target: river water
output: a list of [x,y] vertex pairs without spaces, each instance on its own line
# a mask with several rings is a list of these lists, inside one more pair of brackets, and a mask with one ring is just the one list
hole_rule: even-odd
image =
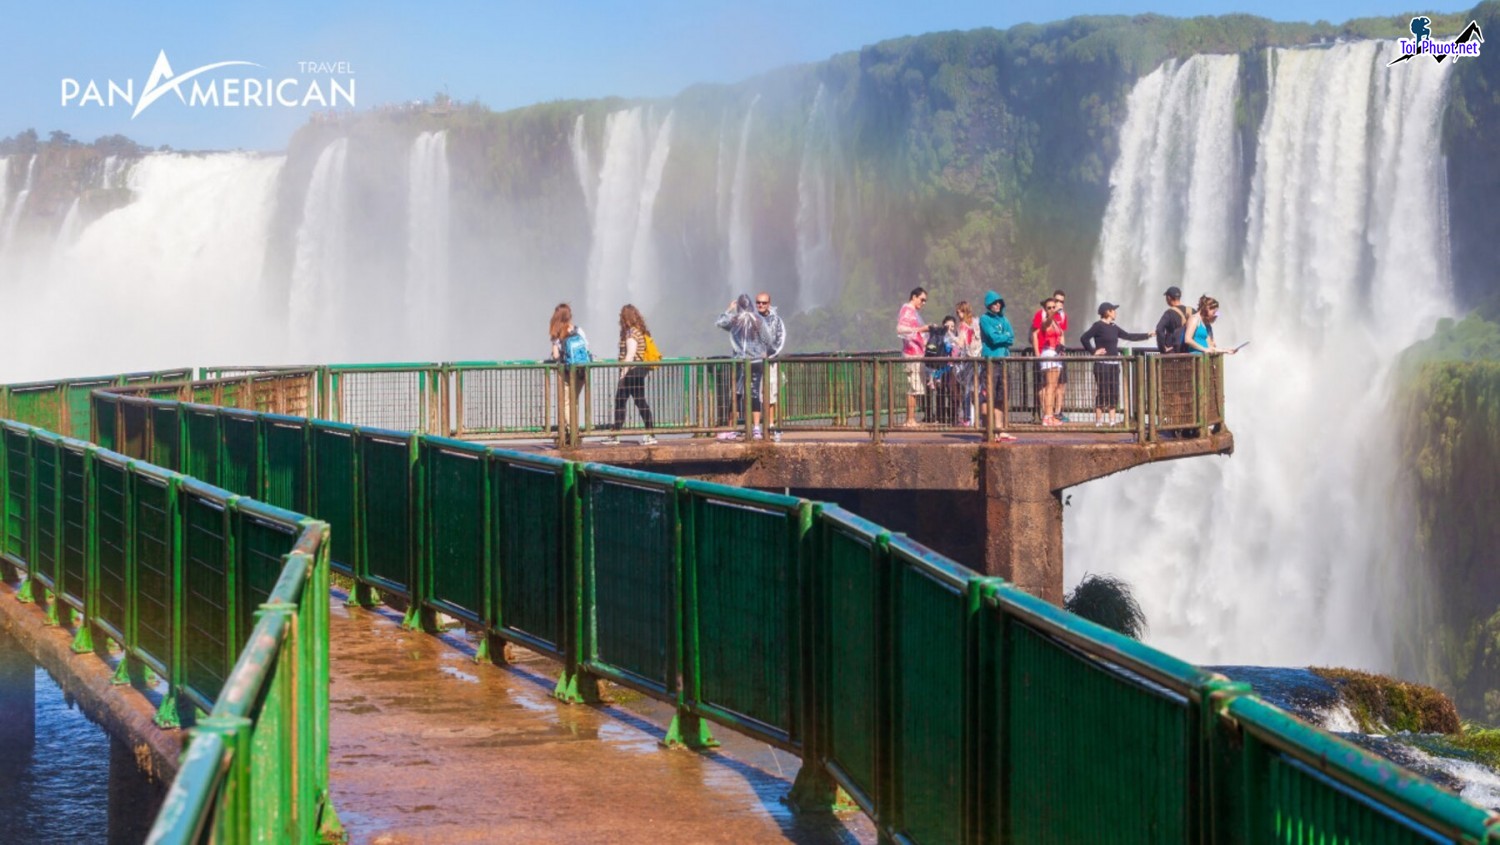
[[129,746],[113,738],[88,718],[20,644],[0,630],[0,796],[4,796],[4,809],[0,813],[0,843],[19,845],[63,843],[107,843],[111,845],[131,845],[144,841],[161,801],[163,786],[151,782],[137,766]]

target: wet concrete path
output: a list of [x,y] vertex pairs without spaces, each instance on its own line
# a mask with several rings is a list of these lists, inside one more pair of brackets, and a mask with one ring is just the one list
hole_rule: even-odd
[[331,795],[353,843],[607,843],[732,843],[749,842],[847,843],[875,841],[873,825],[859,812],[832,816],[795,816],[781,803],[801,761],[716,725],[715,736],[725,745],[709,754],[658,746],[672,713],[666,705],[611,687],[614,704],[595,707],[557,703],[550,695],[558,666],[522,649],[509,669],[472,661],[474,643],[457,630],[439,637],[402,630],[394,610],[344,608],[343,595],[335,590],[331,623]]

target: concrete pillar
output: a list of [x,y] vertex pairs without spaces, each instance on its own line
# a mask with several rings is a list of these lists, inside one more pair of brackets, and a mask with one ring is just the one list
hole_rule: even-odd
[[984,498],[983,573],[1004,578],[1027,592],[1060,606],[1063,599],[1063,511],[1060,492],[1053,490],[1052,449],[1044,446],[1004,446],[984,450],[981,462],[981,494]]

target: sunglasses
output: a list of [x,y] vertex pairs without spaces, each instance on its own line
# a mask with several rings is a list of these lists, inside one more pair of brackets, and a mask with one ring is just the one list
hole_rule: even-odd
[[767,306],[771,304],[769,300],[757,300],[756,303],[758,305],[767,305]]

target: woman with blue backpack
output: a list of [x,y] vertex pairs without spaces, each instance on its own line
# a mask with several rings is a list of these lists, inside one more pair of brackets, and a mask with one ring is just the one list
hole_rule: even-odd
[[[587,377],[586,372],[574,369],[576,365],[587,363],[592,359],[585,333],[581,328],[573,324],[571,307],[566,303],[560,303],[555,308],[549,326],[551,345],[551,361],[562,365],[563,379],[567,386],[561,391],[560,420],[564,442],[569,440],[574,410],[579,404],[579,399]],[[580,431],[585,421],[579,419]]]

